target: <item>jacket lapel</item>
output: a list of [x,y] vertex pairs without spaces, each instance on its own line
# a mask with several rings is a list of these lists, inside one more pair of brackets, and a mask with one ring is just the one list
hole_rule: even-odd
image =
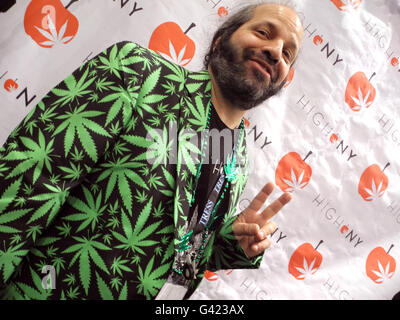
[[205,127],[211,99],[211,83],[209,75],[207,71],[199,72],[188,72],[185,78],[184,89],[181,93],[180,104],[180,109],[177,138],[177,164],[176,187],[174,203],[175,249],[179,248],[180,239],[188,232],[187,227],[187,219],[190,207],[189,206],[193,191],[197,169],[201,158],[201,143],[197,139],[197,132],[201,132]]
[[239,140],[238,147],[236,155],[236,159],[238,167],[238,173],[235,179],[231,182],[230,189],[230,193],[228,205],[228,217],[235,215],[238,202],[239,198],[242,193],[247,181],[249,172],[248,171],[248,157],[246,143],[246,133],[244,128],[243,133],[239,136]]
[[[185,234],[189,231],[187,221],[190,200],[193,193],[194,184],[197,170],[201,156],[201,141],[198,143],[196,132],[199,132],[205,128],[209,108],[211,100],[211,83],[209,75],[207,71],[189,72],[185,79],[184,90],[180,99],[181,110],[179,117],[177,150],[178,148],[177,165],[176,192],[174,202],[175,249],[178,249],[180,241]],[[229,217],[235,214],[237,203],[247,181],[248,175],[248,160],[246,146],[246,134],[244,129],[243,134],[239,136],[239,142],[236,157],[236,162],[239,167],[238,175],[235,180],[231,182],[229,197],[228,213]]]

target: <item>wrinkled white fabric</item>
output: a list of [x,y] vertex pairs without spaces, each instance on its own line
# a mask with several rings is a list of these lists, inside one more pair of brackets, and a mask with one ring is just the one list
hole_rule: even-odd
[[[271,198],[277,198],[285,187],[295,189],[291,203],[273,219],[279,228],[271,237],[272,247],[266,251],[260,270],[231,270],[209,273],[191,299],[389,299],[400,290],[400,245],[399,241],[400,219],[400,67],[398,63],[400,54],[400,8],[398,0],[342,0],[326,1],[305,0],[293,1],[305,28],[303,47],[295,66],[293,79],[281,93],[247,114],[247,131],[250,156],[250,177],[238,207],[238,213],[245,208],[266,182],[273,181],[278,185]],[[67,9],[79,20],[79,27],[70,42],[45,49],[24,30],[25,12],[29,1],[20,1],[6,12],[0,14],[0,109],[0,145],[12,130],[46,93],[85,61],[118,40],[131,40],[147,47],[154,30],[163,23],[173,21],[196,43],[196,51],[191,59],[184,58],[183,52],[170,52],[169,56],[185,64],[188,69],[197,70],[202,68],[202,60],[216,27],[244,2],[229,0],[170,1],[140,0],[127,2],[86,0],[72,3]],[[15,89],[4,87],[8,79]],[[308,154],[305,165],[299,166]],[[60,0],[49,0],[49,5]],[[69,1],[61,2],[66,7]]]

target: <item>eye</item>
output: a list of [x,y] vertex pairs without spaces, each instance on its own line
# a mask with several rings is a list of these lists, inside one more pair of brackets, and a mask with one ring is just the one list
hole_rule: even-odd
[[291,52],[287,50],[284,50],[283,55],[284,53],[284,55],[287,59],[288,60],[292,59],[291,58]]
[[264,30],[257,30],[258,33],[264,37],[267,37],[268,39],[269,34]]

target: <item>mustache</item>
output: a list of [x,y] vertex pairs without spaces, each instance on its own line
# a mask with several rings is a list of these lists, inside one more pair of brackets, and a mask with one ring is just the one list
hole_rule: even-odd
[[243,59],[245,60],[254,59],[254,58],[262,61],[268,64],[272,70],[273,76],[273,78],[271,79],[273,83],[276,83],[279,77],[278,71],[276,65],[276,63],[271,59],[267,53],[261,52],[256,51],[252,49],[246,48],[243,53]]

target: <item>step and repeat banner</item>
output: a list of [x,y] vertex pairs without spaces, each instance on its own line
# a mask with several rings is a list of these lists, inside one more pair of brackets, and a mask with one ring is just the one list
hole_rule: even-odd
[[[278,197],[283,190],[293,192],[293,201],[273,219],[279,228],[271,236],[272,246],[266,251],[260,270],[225,270],[215,273],[209,272],[191,299],[391,299],[400,289],[400,124],[400,0],[291,0],[303,22],[304,38],[301,53],[282,92],[246,115],[247,142],[250,154],[250,178],[237,208],[238,212],[245,208],[266,182],[272,181],[277,185],[272,198]],[[22,0],[16,1],[2,0],[0,18],[0,146],[12,130],[48,91],[81,65],[114,43],[125,40],[134,41],[191,70],[200,70],[214,30],[240,7],[258,1],[220,0]]]

